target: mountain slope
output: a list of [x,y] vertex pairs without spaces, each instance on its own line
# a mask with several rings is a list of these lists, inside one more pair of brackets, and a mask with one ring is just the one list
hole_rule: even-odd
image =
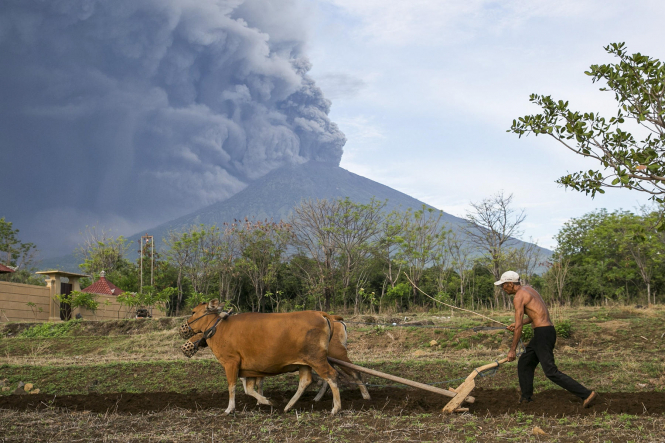
[[[308,163],[281,168],[251,183],[242,191],[227,199],[196,211],[143,232],[153,235],[158,249],[163,245],[163,240],[170,230],[181,231],[192,225],[218,225],[247,217],[257,220],[271,219],[277,221],[287,218],[295,207],[304,199],[331,199],[349,197],[353,202],[366,203],[373,197],[379,200],[387,200],[386,210],[398,208],[405,210],[409,208],[420,209],[425,203],[396,190],[333,165],[316,162]],[[442,220],[455,230],[459,229],[464,220],[444,212]],[[51,260],[54,264],[70,267],[74,260],[69,256]],[[128,237],[135,245],[141,234]],[[136,258],[136,248],[132,247],[130,258]],[[550,251],[543,250],[548,256]]]

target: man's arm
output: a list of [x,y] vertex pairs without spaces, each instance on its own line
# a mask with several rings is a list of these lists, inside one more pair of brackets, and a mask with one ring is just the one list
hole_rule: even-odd
[[514,361],[516,358],[516,349],[520,341],[523,327],[524,324],[532,323],[530,317],[525,323],[524,318],[525,291],[518,291],[514,299],[515,315],[515,323],[510,326],[514,326],[513,330],[514,332],[513,341],[507,357],[508,361]]

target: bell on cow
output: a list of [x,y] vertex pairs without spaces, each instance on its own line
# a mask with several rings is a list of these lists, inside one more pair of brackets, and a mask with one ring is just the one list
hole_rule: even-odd
[[186,323],[185,323],[180,327],[179,332],[179,334],[182,338],[186,340],[192,337],[196,334],[190,326]]
[[189,341],[188,341],[180,347],[184,355],[189,358],[193,357],[197,352],[198,350],[198,346],[197,346],[193,343]]

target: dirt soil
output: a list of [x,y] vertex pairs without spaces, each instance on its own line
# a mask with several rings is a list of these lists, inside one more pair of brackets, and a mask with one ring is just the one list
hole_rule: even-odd
[[[481,416],[492,416],[520,411],[527,414],[551,417],[598,414],[606,412],[610,414],[655,415],[665,414],[665,392],[623,393],[601,393],[593,408],[583,409],[580,400],[565,391],[557,390],[544,391],[536,395],[534,402],[524,405],[517,403],[518,395],[516,390],[476,389],[473,394],[477,401],[470,406],[470,412]],[[190,410],[227,408],[228,393],[196,393],[184,394],[164,392],[138,394],[131,393],[72,395],[59,396],[49,395],[16,395],[0,397],[0,409],[27,410],[54,408],[103,413],[109,412],[136,414],[146,412],[156,412],[175,407]],[[343,392],[342,400],[344,409],[365,410],[369,409],[398,411],[402,413],[439,413],[448,399],[432,393],[398,388],[372,389],[372,400],[364,400],[356,390]],[[333,405],[329,392],[322,402],[313,403],[314,391],[303,395],[296,407],[308,411],[329,411]],[[237,409],[272,411],[270,406],[257,406],[253,398],[239,393],[236,397]],[[288,392],[273,392],[271,398],[278,406],[273,412],[280,413],[292,394]]]

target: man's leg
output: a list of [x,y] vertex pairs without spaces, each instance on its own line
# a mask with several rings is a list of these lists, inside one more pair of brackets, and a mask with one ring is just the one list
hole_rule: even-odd
[[518,374],[521,393],[521,399],[531,400],[533,393],[533,382],[535,369],[539,363],[537,355],[533,346],[535,340],[532,340],[527,346],[524,353],[520,357],[518,361]]
[[548,379],[582,399],[586,399],[591,393],[591,391],[570,377],[558,370],[554,358],[553,351],[556,340],[556,332],[553,327],[549,328],[536,328],[543,330],[536,332],[543,337],[538,341],[538,345],[535,350],[544,372]]

